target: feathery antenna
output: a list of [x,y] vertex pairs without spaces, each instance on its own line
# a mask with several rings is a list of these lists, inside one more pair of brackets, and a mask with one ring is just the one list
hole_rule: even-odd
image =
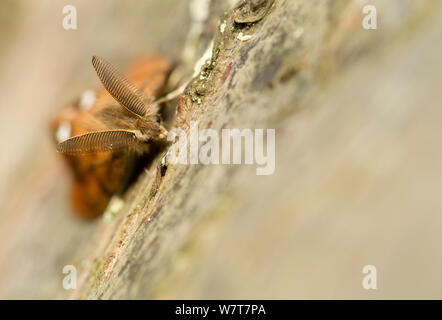
[[124,107],[131,112],[140,117],[144,117],[149,110],[146,101],[150,99],[140,90],[123,76],[115,67],[105,60],[94,55],[92,58],[92,63],[97,74],[103,85],[110,94]]
[[58,144],[57,151],[68,155],[91,154],[91,153],[111,151],[116,151],[134,146],[136,143],[136,136],[133,131],[125,130],[108,130],[104,131],[92,132],[70,138]]

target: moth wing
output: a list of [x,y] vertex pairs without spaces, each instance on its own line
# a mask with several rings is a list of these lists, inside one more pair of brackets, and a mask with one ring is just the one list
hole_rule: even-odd
[[132,113],[140,117],[144,117],[149,111],[147,101],[152,99],[145,94],[128,80],[111,64],[105,60],[94,55],[92,58],[92,64],[101,82],[108,92],[125,108]]
[[58,152],[69,155],[73,155],[90,154],[100,152],[117,151],[135,146],[137,139],[135,133],[129,130],[108,130],[104,131],[99,131],[87,133],[72,137],[58,144],[57,149]]

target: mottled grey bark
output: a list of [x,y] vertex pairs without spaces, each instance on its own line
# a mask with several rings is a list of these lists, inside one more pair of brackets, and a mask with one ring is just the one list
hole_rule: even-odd
[[[63,275],[54,273],[53,285],[35,296],[90,299],[145,298],[301,298],[440,297],[440,280],[433,281],[441,261],[437,228],[418,218],[418,211],[430,220],[433,205],[440,209],[434,187],[440,186],[436,179],[427,179],[427,172],[441,172],[437,139],[426,139],[439,131],[441,110],[434,105],[442,96],[436,89],[442,75],[438,55],[442,52],[441,39],[440,6],[437,1],[358,1],[336,0],[308,1],[277,0],[251,19],[253,23],[235,23],[246,21],[247,11],[242,12],[240,20],[227,2],[212,1],[205,20],[194,19],[205,14],[199,6],[191,8],[189,35],[181,54],[178,79],[189,79],[195,64],[214,40],[208,61],[190,83],[179,101],[176,125],[188,132],[190,121],[199,121],[199,128],[276,128],[276,171],[272,176],[256,176],[256,166],[234,165],[168,165],[164,175],[159,174],[161,155],[125,195],[123,208],[116,212],[110,207],[98,224],[84,226],[87,240],[80,244],[62,238],[63,229],[51,226],[47,233],[60,233],[55,238],[65,250],[60,261],[77,265],[79,272],[78,289],[67,294],[58,284]],[[361,271],[364,264],[374,264],[382,271],[383,289],[371,294],[361,289]],[[369,2],[377,7],[378,30],[366,30],[361,26],[363,6]],[[404,290],[401,279],[415,273],[422,273],[422,278],[413,282]],[[432,152],[432,156],[418,157],[421,152]],[[423,249],[413,247],[414,238]],[[76,262],[70,259],[75,251]]]

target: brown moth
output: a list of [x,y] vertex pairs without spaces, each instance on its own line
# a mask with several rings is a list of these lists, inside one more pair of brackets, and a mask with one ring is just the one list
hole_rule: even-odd
[[[103,108],[100,113],[102,122],[113,129],[95,131],[72,137],[58,144],[57,151],[66,154],[71,155],[93,153],[107,151],[118,151],[124,149],[133,149],[141,153],[146,152],[151,141],[164,141],[167,136],[167,131],[161,125],[157,116],[157,108],[153,106],[153,99],[132,84],[109,63],[103,59],[93,55],[92,63],[104,87],[124,109],[116,108]],[[128,112],[124,113],[125,108]]]
[[158,103],[154,101],[164,87],[171,69],[171,64],[166,58],[157,55],[136,62],[129,73],[127,78],[108,62],[101,58],[93,56],[92,61],[93,66],[106,91],[98,92],[89,91],[89,95],[93,97],[85,108],[83,99],[60,112],[52,122],[52,128],[57,145],[57,151],[63,154],[72,168],[74,179],[72,190],[73,206],[81,216],[90,218],[98,215],[104,210],[112,195],[124,189],[141,155],[151,154],[166,144],[167,130],[163,127],[158,111]]

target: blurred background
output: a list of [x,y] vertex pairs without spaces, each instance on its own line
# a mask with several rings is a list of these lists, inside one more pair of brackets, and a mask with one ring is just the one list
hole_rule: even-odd
[[[123,69],[133,58],[156,52],[164,53],[173,60],[178,60],[187,32],[189,20],[188,2],[175,0],[155,1],[67,1],[55,1],[7,0],[0,3],[0,70],[1,113],[0,140],[3,151],[0,156],[0,201],[2,209],[0,215],[0,233],[3,241],[0,247],[0,297],[30,298],[47,297],[44,293],[46,289],[52,292],[51,288],[42,287],[38,288],[29,284],[32,278],[52,278],[54,274],[54,259],[64,251],[64,244],[57,248],[57,235],[49,234],[48,230],[59,229],[62,235],[64,228],[70,230],[68,243],[90,241],[95,222],[84,223],[72,216],[68,197],[69,175],[55,152],[49,130],[49,122],[56,112],[79,96],[85,90],[101,86],[91,65],[91,56],[95,54],[104,57]],[[65,30],[61,24],[65,15],[62,11],[65,5],[73,5],[77,8],[78,30]],[[53,284],[58,286],[60,278],[56,277]]]
[[[154,289],[133,291],[119,298],[393,298],[442,298],[442,204],[440,195],[442,184],[442,154],[440,146],[442,135],[442,62],[442,11],[435,1],[421,1],[423,9],[412,1],[374,1],[383,11],[379,10],[379,25],[388,29],[373,46],[353,51],[341,61],[345,71],[333,74],[333,81],[323,88],[319,82],[314,94],[299,107],[292,96],[265,106],[290,105],[278,114],[277,171],[274,176],[259,179],[241,168],[232,180],[233,193],[241,195],[242,201],[233,200],[223,193],[220,208],[212,211],[216,219],[196,225],[189,234],[198,244],[191,247],[191,258],[182,253],[173,260],[163,283]],[[50,138],[48,124],[54,113],[86,90],[100,86],[91,65],[91,55],[96,54],[124,67],[132,59],[147,53],[162,52],[175,61],[180,61],[191,24],[191,1],[161,0],[97,1],[3,0],[0,4],[0,144],[0,298],[63,299],[69,295],[61,286],[63,265],[73,264],[85,269],[95,262],[97,247],[106,245],[96,242],[107,227],[101,219],[86,223],[73,216],[68,199],[69,173],[57,154]],[[78,30],[64,30],[62,8],[68,4],[77,6]],[[377,290],[365,290],[362,286],[364,265],[374,265],[377,269]],[[268,94],[275,99],[300,83],[288,81]],[[232,2],[219,1],[214,21]],[[342,43],[342,38],[330,40],[330,52],[342,52],[332,43]],[[276,0],[277,8],[291,7],[290,1]],[[350,39],[345,39],[346,48],[360,47]],[[339,1],[343,6],[363,1]],[[299,21],[309,21],[308,11]],[[302,12],[302,4],[292,12]]]

